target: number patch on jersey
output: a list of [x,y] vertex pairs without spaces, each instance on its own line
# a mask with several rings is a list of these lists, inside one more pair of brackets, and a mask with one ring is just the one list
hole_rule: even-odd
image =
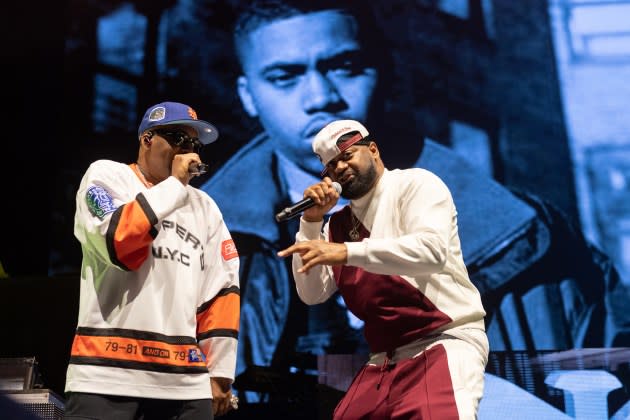
[[92,214],[98,217],[102,220],[106,215],[115,211],[116,209],[112,197],[102,186],[92,185],[86,190],[86,201],[89,209]]
[[205,362],[206,360],[205,356],[200,350],[196,349],[189,349],[188,352],[188,361],[191,362]]

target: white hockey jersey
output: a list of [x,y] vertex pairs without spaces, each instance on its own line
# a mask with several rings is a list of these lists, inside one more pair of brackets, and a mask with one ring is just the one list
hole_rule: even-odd
[[172,176],[150,188],[141,181],[134,166],[107,160],[100,160],[91,164],[81,182],[77,195],[74,233],[81,244],[83,256],[78,324],[66,377],[66,392],[70,391],[166,399],[199,399],[211,397],[210,376],[234,379],[240,310],[239,261],[237,250],[215,202],[205,193],[191,186],[185,186]]

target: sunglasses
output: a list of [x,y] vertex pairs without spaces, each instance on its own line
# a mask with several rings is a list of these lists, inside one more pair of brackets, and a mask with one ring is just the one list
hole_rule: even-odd
[[173,146],[185,149],[192,149],[196,153],[202,148],[203,144],[197,137],[190,137],[186,132],[181,130],[173,131],[161,130],[154,130],[154,133],[157,134],[165,139]]

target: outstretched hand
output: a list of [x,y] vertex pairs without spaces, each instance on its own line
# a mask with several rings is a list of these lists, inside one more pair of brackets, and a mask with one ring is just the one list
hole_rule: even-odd
[[278,252],[277,255],[281,257],[286,257],[296,253],[300,255],[303,265],[298,271],[298,273],[308,273],[309,270],[316,265],[344,265],[347,261],[347,248],[345,244],[325,241],[321,240],[312,240],[308,241],[296,243]]

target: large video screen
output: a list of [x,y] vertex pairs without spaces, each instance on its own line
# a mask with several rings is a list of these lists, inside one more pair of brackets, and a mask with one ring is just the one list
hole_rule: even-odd
[[[68,9],[64,58],[64,131],[69,159],[55,182],[60,193],[54,203],[55,222],[49,268],[51,275],[78,273],[81,262],[80,248],[72,235],[74,196],[83,172],[94,159],[110,159],[131,163],[137,158],[137,127],[146,107],[166,100],[186,103],[219,128],[220,138],[199,153],[211,170],[191,181],[217,201],[237,245],[241,261],[241,320],[237,374],[245,375],[260,367],[291,373],[317,368],[304,361],[303,355],[361,355],[367,352],[361,321],[350,312],[339,294],[322,304],[307,306],[298,299],[288,260],[277,258],[276,252],[294,242],[298,219],[278,223],[273,215],[302,198],[303,189],[320,178],[321,164],[310,148],[313,135],[331,119],[356,119],[366,124],[388,168],[422,167],[435,173],[447,183],[456,205],[462,249],[470,278],[482,294],[492,355],[486,389],[513,394],[521,409],[528,405],[555,418],[587,418],[595,412],[605,418],[627,411],[627,395],[607,396],[617,385],[630,386],[626,360],[619,365],[557,365],[543,375],[540,388],[528,386],[527,379],[540,374],[535,361],[580,360],[584,353],[565,353],[577,349],[609,349],[630,347],[630,314],[627,310],[630,256],[630,117],[619,114],[628,104],[627,80],[630,51],[601,46],[610,32],[588,24],[589,15],[601,19],[602,9],[568,1],[565,8],[546,2],[515,2],[506,0],[426,1],[381,0],[366,2],[356,27],[344,27],[332,10],[292,12],[293,1],[278,1],[278,10],[264,22],[242,23],[246,1],[179,0],[168,2],[92,2]],[[482,403],[481,418],[503,416],[494,410],[514,410],[489,398]],[[590,385],[583,391],[570,390],[571,380]],[[506,372],[510,355],[523,355],[520,360]],[[356,42],[349,46],[343,34],[356,33]],[[250,397],[265,402],[265,392]],[[602,391],[601,380],[614,384]],[[597,106],[603,97],[609,107]]]

